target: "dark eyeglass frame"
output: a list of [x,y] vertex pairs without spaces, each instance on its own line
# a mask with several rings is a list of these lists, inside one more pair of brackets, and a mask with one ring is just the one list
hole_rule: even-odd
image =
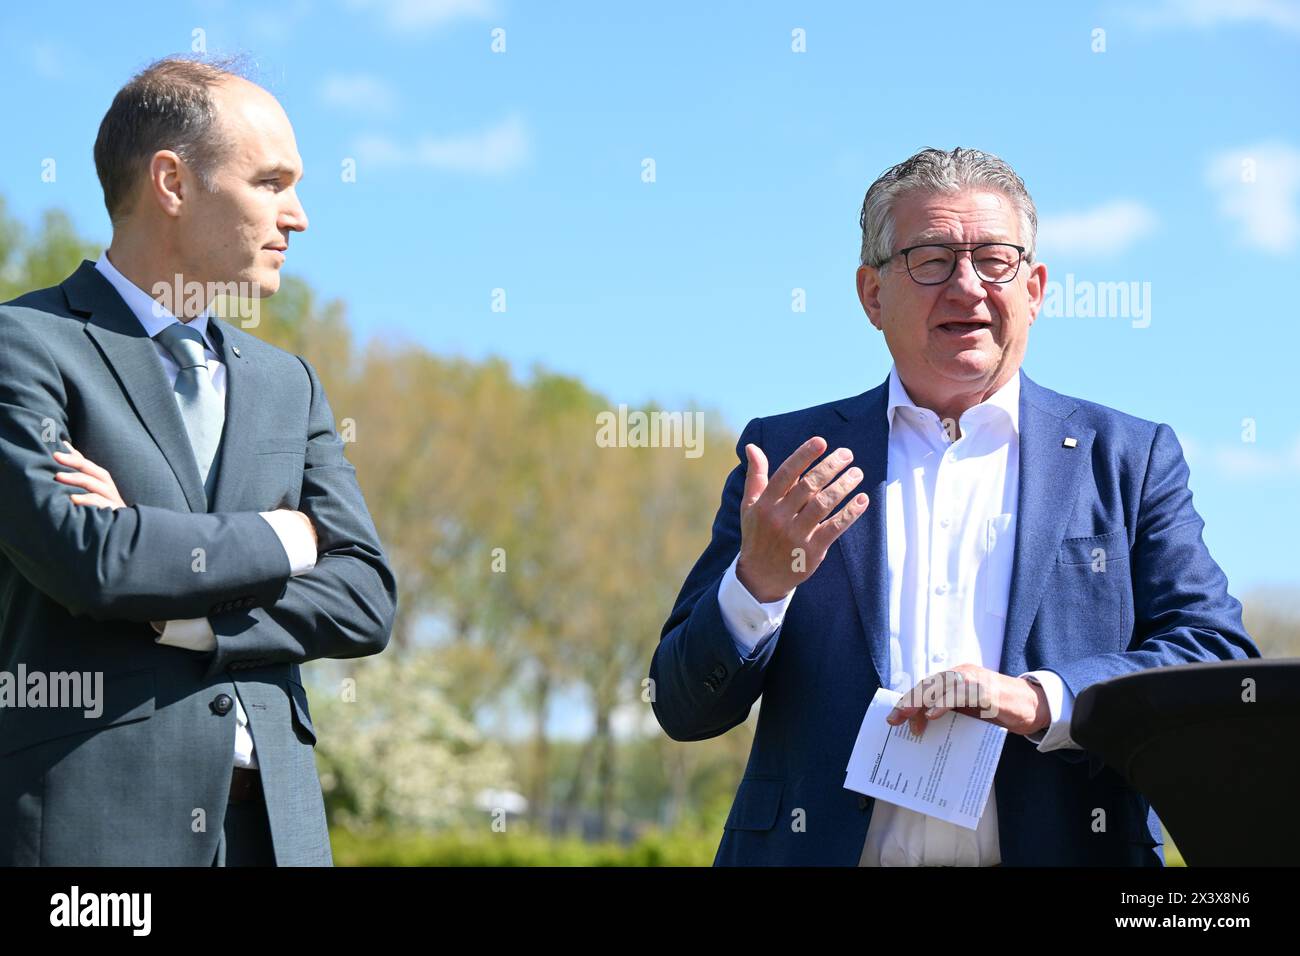
[[[899,250],[875,265],[878,269],[896,256],[903,256],[909,277],[918,284],[930,286],[943,284],[949,281],[955,272],[961,252],[970,252],[972,267],[981,281],[1004,285],[1014,280],[1018,274],[1020,266],[1027,259],[1025,247],[1007,242],[963,243],[948,243],[926,242]],[[927,247],[942,247],[954,253],[950,271],[943,279],[934,281],[921,281],[913,275],[909,259],[910,252]],[[975,251],[990,246],[1004,246],[1017,250],[1018,256],[1015,268],[1008,277],[1001,279],[986,278],[975,263]]]

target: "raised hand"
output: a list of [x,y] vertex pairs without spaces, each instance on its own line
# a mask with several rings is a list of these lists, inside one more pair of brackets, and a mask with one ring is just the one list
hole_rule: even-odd
[[825,520],[850,491],[858,486],[864,474],[855,466],[840,474],[852,461],[852,452],[843,447],[803,474],[828,445],[822,437],[812,437],[796,450],[768,479],[768,463],[763,451],[753,444],[746,445],[748,468],[740,509],[742,541],[737,568],[737,580],[761,603],[779,600],[814,573],[832,543],[865,512],[870,500],[865,493],[859,494],[829,520]]

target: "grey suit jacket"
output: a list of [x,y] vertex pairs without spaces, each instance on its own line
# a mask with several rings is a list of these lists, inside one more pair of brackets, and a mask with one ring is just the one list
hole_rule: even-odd
[[[317,658],[351,658],[377,653],[387,645],[396,608],[395,582],[312,365],[216,318],[209,322],[227,370],[227,412],[211,502],[206,497],[173,392],[151,339],[111,285],[86,261],[63,284],[0,305],[0,672],[33,674],[102,673],[102,714],[87,716],[86,707],[0,706],[0,865],[211,865],[221,833],[233,764],[236,693],[245,707],[256,749],[278,864],[329,865],[331,860],[322,796],[314,761],[315,736],[298,665]],[[72,504],[73,489],[52,478],[62,468],[50,455],[65,439],[110,472],[127,507],[112,510]],[[314,570],[294,578],[279,538],[258,512],[279,508],[302,510],[316,525],[319,557]],[[150,620],[208,617],[217,638],[214,653],[157,645]]]

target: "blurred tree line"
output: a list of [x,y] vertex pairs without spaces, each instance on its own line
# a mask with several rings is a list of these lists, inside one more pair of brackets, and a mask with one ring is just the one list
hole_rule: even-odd
[[[535,368],[521,381],[502,360],[476,362],[436,356],[415,344],[390,341],[353,342],[343,302],[323,302],[304,281],[287,275],[278,294],[261,302],[259,324],[246,331],[311,361],[324,382],[340,434],[399,580],[399,615],[389,650],[373,658],[309,664],[313,712],[320,734],[317,756],[332,823],[353,827],[490,828],[504,819],[539,830],[613,839],[649,826],[698,829],[712,852],[748,753],[752,724],[711,741],[681,744],[668,740],[654,721],[643,685],[658,636],[685,575],[707,542],[724,478],[735,462],[733,436],[707,413],[702,456],[687,459],[682,448],[609,448],[596,445],[597,414],[617,406],[574,379]],[[82,240],[64,212],[49,211],[31,235],[10,217],[0,196],[0,301],[63,281],[83,259],[96,260],[103,246]],[[551,739],[546,726],[560,698],[581,701],[591,716],[586,739]],[[506,796],[517,791],[528,801],[521,815]]]

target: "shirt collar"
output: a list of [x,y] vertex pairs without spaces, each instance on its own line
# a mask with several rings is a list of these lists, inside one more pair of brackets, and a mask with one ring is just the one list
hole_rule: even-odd
[[[1019,417],[1020,371],[1015,374],[1001,387],[986,399],[967,410],[961,416],[962,424],[980,422],[1002,413],[1009,422],[1012,433],[1018,435]],[[889,380],[889,395],[887,409],[889,428],[892,434],[895,418],[895,409],[900,407],[916,409],[918,414],[927,413],[932,416],[937,415],[932,411],[915,405],[905,388],[894,364],[891,368]]]
[[[180,320],[159,302],[124,276],[110,261],[105,250],[95,264],[95,268],[110,282],[142,325],[151,339],[168,326]],[[213,344],[208,327],[208,313],[206,309],[201,315],[188,323],[189,327],[198,331],[202,337],[206,347],[215,354],[219,354]]]

